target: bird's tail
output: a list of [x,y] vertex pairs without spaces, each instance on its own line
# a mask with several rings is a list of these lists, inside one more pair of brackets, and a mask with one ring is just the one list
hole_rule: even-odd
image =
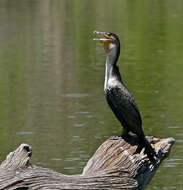
[[154,149],[146,138],[145,136],[141,137],[140,138],[140,143],[141,143],[144,148],[145,146],[145,153],[146,153],[148,157],[151,162],[155,163],[156,161],[154,157],[157,157],[157,155]]

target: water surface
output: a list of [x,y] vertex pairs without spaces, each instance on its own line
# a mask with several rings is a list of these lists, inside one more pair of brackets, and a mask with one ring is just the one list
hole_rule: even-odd
[[0,5],[0,139],[1,160],[5,159],[5,156],[22,142],[30,144],[33,148],[32,162],[38,165],[51,168],[59,172],[70,174],[81,173],[84,166],[100,144],[110,136],[121,134],[121,127],[109,108],[104,98],[103,89],[105,57],[103,48],[91,39],[96,36],[92,33],[93,30],[110,31],[118,34],[122,44],[122,51],[119,63],[120,70],[124,81],[135,97],[143,116],[143,125],[146,134],[162,138],[171,136],[175,138],[176,142],[169,157],[163,163],[147,189],[172,190],[183,189],[182,175],[183,165],[183,119],[182,115],[183,111],[183,34],[183,2],[179,0],[156,1],[120,0],[113,1],[107,0],[93,1],[83,0],[78,1],[70,0],[32,0],[28,1],[20,0],[1,0]]

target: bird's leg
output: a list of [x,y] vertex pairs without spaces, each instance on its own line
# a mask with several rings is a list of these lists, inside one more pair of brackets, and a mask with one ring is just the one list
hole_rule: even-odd
[[111,136],[110,139],[113,140],[117,140],[122,138],[122,136]]
[[109,138],[112,140],[117,140],[121,138],[126,139],[128,139],[132,136],[129,134],[129,130],[127,128],[123,128],[123,133],[119,136],[113,136]]
[[132,137],[131,136],[129,133],[129,130],[128,129],[124,127],[123,129],[123,133],[122,133],[121,137],[125,139],[128,138]]

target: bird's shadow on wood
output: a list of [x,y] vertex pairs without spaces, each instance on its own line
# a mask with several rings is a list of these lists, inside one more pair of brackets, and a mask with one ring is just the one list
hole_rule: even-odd
[[128,134],[127,136],[114,136],[109,138],[109,139],[114,140],[120,140],[120,139],[124,141],[130,145],[131,146],[135,146],[137,147],[135,153],[136,155],[136,153],[140,153],[144,147],[142,146],[139,139],[136,135],[132,135]]

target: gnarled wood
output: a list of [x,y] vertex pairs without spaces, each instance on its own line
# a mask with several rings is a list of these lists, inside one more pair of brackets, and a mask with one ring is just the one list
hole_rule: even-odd
[[21,144],[15,151],[10,153],[5,160],[0,166],[0,189],[50,189],[96,189],[107,189],[143,190],[152,178],[162,161],[167,157],[174,142],[174,138],[161,139],[150,137],[148,139],[154,147],[158,155],[157,164],[152,164],[144,153],[144,148],[139,153],[138,140],[136,137],[132,137],[128,140],[120,139],[116,140],[108,139],[100,146],[93,156],[88,162],[81,175],[72,175],[70,176],[58,173],[50,169],[42,168],[29,163],[32,153],[32,148],[26,144]]

